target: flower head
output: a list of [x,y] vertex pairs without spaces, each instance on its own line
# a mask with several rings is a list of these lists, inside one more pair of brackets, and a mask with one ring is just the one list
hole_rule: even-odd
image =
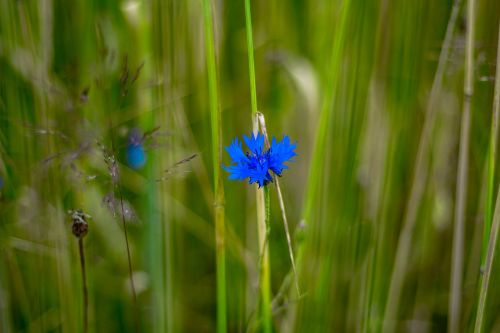
[[243,180],[249,177],[249,184],[256,183],[261,187],[273,181],[273,178],[270,172],[271,170],[276,176],[281,176],[283,170],[289,167],[284,164],[297,154],[293,151],[296,147],[296,143],[291,143],[289,137],[285,135],[281,141],[277,141],[273,136],[269,149],[264,150],[264,137],[260,132],[256,136],[252,133],[249,137],[243,135],[244,141],[249,150],[245,153],[242,148],[242,144],[236,137],[226,149],[232,160],[231,165],[222,167],[230,173],[229,179]]
[[146,155],[142,141],[142,135],[141,131],[137,128],[133,128],[130,132],[128,138],[128,143],[126,152],[127,160],[129,166],[134,169],[139,169],[143,167],[146,162]]

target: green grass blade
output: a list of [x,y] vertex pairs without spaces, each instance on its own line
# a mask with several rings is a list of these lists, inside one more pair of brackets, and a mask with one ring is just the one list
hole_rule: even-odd
[[[490,226],[486,215],[483,238],[483,246],[481,266],[484,268],[484,274],[480,280],[479,302],[475,322],[474,332],[479,333],[483,331],[483,326],[485,314],[486,302],[488,294],[489,283],[491,275],[497,240],[500,221],[500,192],[497,196],[497,200],[494,217],[492,222],[493,226]],[[488,198],[486,204],[490,206],[493,199],[493,193],[495,174],[496,146],[498,135],[498,120],[500,112],[500,25],[499,27],[496,68],[494,97],[493,106],[490,140],[490,145],[488,153]],[[487,246],[484,240],[484,237],[488,237]],[[486,245],[486,249],[483,247]]]
[[[247,48],[248,58],[249,74],[250,84],[251,104],[251,108],[252,116],[255,117],[258,109],[257,106],[257,99],[256,84],[255,69],[254,52],[253,37],[252,22],[251,11],[250,0],[245,0],[245,20],[246,32]],[[254,126],[254,132],[256,129]],[[253,121],[257,121],[256,119]]]
[[209,100],[212,140],[212,152],[215,202],[214,201],[215,218],[216,255],[217,285],[217,332],[222,333],[227,331],[226,315],[226,283],[225,252],[225,234],[224,211],[224,197],[222,176],[220,171],[222,160],[221,135],[222,137],[220,106],[219,101],[218,84],[215,54],[214,30],[213,25],[212,5],[210,0],[204,0],[203,4],[204,10],[205,46],[208,80]]
[[432,132],[435,126],[437,103],[437,99],[442,87],[441,86],[445,72],[446,65],[452,44],[455,25],[457,21],[460,4],[460,0],[457,0],[453,6],[443,42],[439,60],[426,109],[426,116],[419,142],[414,171],[413,179],[404,217],[402,230],[400,234],[396,251],[394,264],[391,275],[387,301],[384,313],[383,330],[392,331],[396,320],[403,283],[404,276],[410,251],[414,228],[417,221],[418,208],[422,199],[424,192],[424,187],[427,177],[428,163]]
[[469,148],[471,119],[471,101],[473,93],[474,81],[473,73],[474,65],[473,49],[474,51],[475,0],[469,0],[467,8],[467,32],[465,68],[464,97],[460,134],[460,144],[458,169],[454,224],[452,256],[452,263],[450,279],[450,286],[449,321],[448,332],[452,333],[459,331],[462,309],[463,272],[464,252],[464,239],[467,193]]

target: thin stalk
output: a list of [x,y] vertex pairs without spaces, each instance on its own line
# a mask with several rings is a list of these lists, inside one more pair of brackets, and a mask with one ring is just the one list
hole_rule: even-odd
[[270,217],[270,198],[268,185],[264,186],[262,191],[258,190],[258,191],[263,192],[264,204],[264,209],[257,212],[259,215],[259,221],[263,221],[265,223],[259,223],[258,227],[259,243],[259,247],[262,259],[260,273],[261,298],[261,312],[263,327],[263,331],[266,333],[272,333],[271,299],[270,276],[270,262],[268,246],[268,240],[270,225],[269,221]]
[[137,301],[137,295],[134,282],[132,265],[128,235],[125,218],[125,214],[122,191],[121,192],[121,187],[118,183],[117,186],[118,189],[121,208],[122,224],[124,232],[124,236],[126,245],[127,253],[129,277],[133,299],[134,313],[134,319],[136,332],[139,332],[139,321]]
[[222,134],[221,129],[221,117],[218,92],[218,83],[216,65],[214,34],[212,8],[211,0],[204,0],[205,47],[208,76],[209,104],[210,108],[211,120],[212,150],[215,196],[214,208],[215,216],[216,259],[217,293],[217,332],[221,333],[227,331],[226,315],[226,280],[225,257],[225,232],[224,197],[222,177],[220,171],[220,167],[222,160],[221,138]]
[[[109,119],[109,126],[111,145],[111,156],[109,156],[112,160],[111,165],[108,166],[112,180],[113,185],[117,188],[119,196],[121,212],[122,222],[126,247],[128,265],[129,277],[131,288],[132,295],[133,299],[135,330],[137,332],[139,332],[139,318],[137,300],[137,295],[133,278],[133,272],[131,259],[130,248],[127,229],[125,218],[125,212],[123,200],[123,195],[120,183],[118,167],[116,163],[115,158],[114,136],[112,122],[110,117]],[[120,110],[123,100],[123,95],[120,100],[119,107]]]
[[484,268],[487,253],[488,243],[492,220],[493,199],[495,174],[495,162],[497,146],[498,128],[499,105],[500,83],[499,84],[500,71],[499,67],[500,61],[500,36],[497,54],[497,62],[495,82],[495,91],[493,107],[489,149],[488,154],[488,186],[487,193],[486,210],[484,223],[483,242],[481,257],[481,268]]
[[296,268],[291,240],[289,228],[285,209],[284,202],[278,178],[274,177],[275,184],[277,191],[278,199],[279,203],[285,230],[287,241],[288,249],[294,275],[295,285],[297,293],[297,297],[300,298],[301,294],[298,280],[298,276]]
[[[474,332],[478,333],[482,332],[484,317],[484,311],[486,303],[489,283],[498,235],[498,231],[500,222],[500,192],[497,196],[495,211],[492,226],[485,220],[483,239],[483,257],[484,255],[485,247],[484,237],[490,237],[486,249],[486,255],[481,265],[484,269],[484,275],[480,280],[480,284],[479,301],[475,324]],[[495,82],[495,87],[492,118],[492,126],[490,139],[490,143],[488,171],[488,197],[487,205],[492,203],[493,197],[492,195],[495,172],[496,144],[498,133],[498,119],[500,112],[500,25],[499,30],[497,53],[496,73]],[[489,195],[491,190],[491,196]]]
[[[247,48],[248,55],[249,75],[250,84],[251,102],[251,108],[252,114],[254,117],[257,113],[257,103],[256,84],[255,71],[254,52],[253,39],[252,24],[251,13],[250,0],[245,0],[245,18],[246,26]],[[254,131],[256,130],[254,127]]]
[[320,197],[320,185],[324,182],[321,178],[324,173],[324,158],[327,152],[328,133],[331,133],[331,124],[334,116],[333,105],[338,96],[338,87],[340,82],[344,44],[347,37],[347,29],[349,22],[349,16],[351,12],[352,1],[343,1],[340,9],[337,26],[334,36],[331,52],[327,66],[331,75],[328,75],[325,87],[321,110],[317,121],[318,127],[315,134],[313,149],[310,165],[304,204],[304,210],[303,214],[305,223],[309,223],[313,217],[313,212],[317,211],[317,203]]
[[452,257],[450,283],[451,287],[449,303],[449,315],[448,330],[450,333],[459,332],[461,315],[462,300],[464,235],[464,224],[466,209],[467,182],[468,164],[471,109],[471,100],[473,93],[473,71],[474,65],[473,61],[474,39],[474,0],[469,0],[467,10],[467,31],[465,68],[464,95],[464,99],[462,116],[457,181],[454,230],[453,234]]
[[449,56],[453,35],[457,20],[461,3],[461,0],[455,0],[448,23],[446,33],[444,38],[436,72],[431,89],[426,109],[425,119],[419,143],[415,164],[415,168],[410,195],[407,205],[402,230],[399,237],[395,260],[393,270],[391,276],[388,297],[384,313],[383,326],[383,332],[393,332],[399,306],[400,297],[406,271],[411,244],[419,206],[424,192],[428,171],[428,159],[430,147],[431,135],[434,127],[436,116],[436,106],[441,88],[447,61]]
[[85,259],[83,242],[83,238],[79,237],[78,241],[79,247],[80,263],[81,267],[82,279],[82,283],[83,305],[83,333],[89,332],[88,331],[88,292],[86,278]]
[[[293,271],[294,275],[295,285],[298,297],[299,299],[301,295],[298,281],[298,277],[296,268],[291,240],[289,229],[284,202],[280,186],[278,177],[273,177],[274,181],[277,191],[278,199],[282,216],[286,236],[287,240],[288,249]],[[260,112],[257,113],[259,119],[260,127],[265,139],[266,145],[269,149],[270,145],[264,115]]]
[[500,191],[497,195],[496,205],[493,220],[491,232],[489,242],[487,255],[485,265],[485,270],[483,279],[481,281],[481,285],[479,303],[476,318],[474,330],[475,333],[479,333],[483,331],[483,326],[486,301],[488,295],[487,295],[494,257],[500,223]]
[[[270,270],[269,251],[267,246],[268,242],[267,236],[268,234],[269,214],[269,189],[265,185],[263,191],[256,189],[257,220],[259,247],[261,260],[260,279],[262,316],[264,332],[268,333],[272,332],[271,313]],[[251,109],[253,125],[253,131],[255,135],[258,132],[259,124],[258,118],[256,85],[253,38],[250,0],[245,0],[245,16],[247,44],[249,72],[251,103]]]

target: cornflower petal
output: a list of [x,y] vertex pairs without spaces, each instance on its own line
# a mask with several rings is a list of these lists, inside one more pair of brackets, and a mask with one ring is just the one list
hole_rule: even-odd
[[250,151],[256,155],[258,155],[262,154],[264,146],[264,137],[261,133],[257,133],[256,137],[253,132],[248,138],[246,135],[243,135],[243,138],[246,144]]
[[269,161],[269,167],[276,175],[280,176],[283,170],[289,168],[283,163],[290,161],[293,157],[297,155],[294,151],[297,145],[296,143],[291,144],[288,136],[284,135],[282,140],[278,142],[276,140],[273,136],[271,146],[269,150],[270,154]]
[[229,154],[234,163],[240,163],[241,161],[245,161],[249,158],[245,155],[242,149],[242,143],[236,138],[232,141],[231,145],[225,148],[226,150]]

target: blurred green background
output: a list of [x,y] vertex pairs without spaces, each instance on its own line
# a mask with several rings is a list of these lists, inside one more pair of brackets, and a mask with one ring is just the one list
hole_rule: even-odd
[[[270,255],[273,326],[276,332],[416,332],[473,331],[477,316],[482,251],[490,244],[483,236],[484,222],[492,219],[497,184],[494,169],[488,169],[500,11],[498,0],[475,1],[472,17],[467,11],[470,2],[459,2],[453,21],[453,0],[251,0],[258,107],[266,116],[268,133],[280,138],[285,133],[298,142],[297,157],[280,180],[298,266],[298,279],[303,296],[297,296],[275,188],[271,187]],[[69,210],[80,208],[92,216],[84,242],[89,296],[89,332],[211,332],[216,330],[216,278],[212,144],[202,0],[105,1],[101,0],[0,0],[0,332],[82,332],[82,281],[77,240],[72,234]],[[260,331],[259,300],[259,259],[254,186],[229,180],[223,170],[226,224],[227,327],[229,332]],[[252,130],[244,0],[212,1],[223,146]],[[484,313],[483,332],[500,332],[500,261],[494,260]],[[467,72],[474,88],[470,103],[470,134],[464,179],[457,181],[462,118]],[[133,127],[147,134],[145,167],[137,171],[126,164],[127,135]],[[98,142],[115,153],[121,181],[114,188]],[[123,195],[137,305],[133,302],[119,195]],[[452,252],[457,207],[464,224],[463,241],[458,241],[459,252]],[[457,187],[466,184],[464,205],[457,206]],[[449,282],[460,275],[458,292],[453,293]],[[455,272],[451,264],[453,254],[463,265]],[[197,153],[195,159],[174,167],[176,162]],[[451,303],[459,306],[458,316],[450,316]],[[466,66],[465,59],[468,47],[473,61]],[[229,157],[223,150],[223,165],[229,164]],[[465,37],[473,26],[472,42]],[[134,317],[139,317],[139,330],[135,328]]]

